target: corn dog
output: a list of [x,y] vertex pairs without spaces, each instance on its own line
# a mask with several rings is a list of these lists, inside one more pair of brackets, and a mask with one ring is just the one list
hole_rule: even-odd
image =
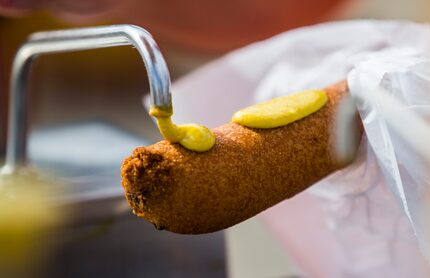
[[[265,129],[245,127],[236,123],[228,123],[212,130],[216,138],[214,148],[202,153],[191,151],[178,144],[164,140],[148,147],[139,147],[134,150],[131,156],[125,159],[121,168],[122,184],[127,199],[135,214],[154,224],[157,229],[163,229],[182,234],[196,234],[213,232],[232,226],[249,218],[285,199],[290,198],[345,165],[337,160],[334,151],[333,134],[336,110],[341,100],[347,93],[347,82],[341,82],[325,89],[327,101],[321,109],[304,118],[281,127]],[[358,137],[362,134],[361,122],[357,120]]]

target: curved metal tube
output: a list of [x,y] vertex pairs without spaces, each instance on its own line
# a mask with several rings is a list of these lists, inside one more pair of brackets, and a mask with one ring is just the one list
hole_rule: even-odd
[[144,62],[147,72],[149,81],[152,105],[158,107],[171,110],[170,75],[165,61],[156,43],[150,34],[142,28],[132,25],[114,25],[104,27],[82,28],[66,30],[35,33],[29,37],[28,41],[23,44],[16,54],[13,64],[11,80],[11,89],[9,109],[8,132],[6,152],[6,163],[4,169],[8,172],[14,172],[18,167],[26,164],[27,156],[26,146],[27,142],[27,133],[28,87],[29,77],[33,61],[38,55],[52,53],[66,52],[90,49],[103,48],[124,45],[133,45],[139,52]]

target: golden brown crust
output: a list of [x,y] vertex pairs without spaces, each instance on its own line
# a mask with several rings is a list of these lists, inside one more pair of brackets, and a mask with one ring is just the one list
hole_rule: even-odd
[[178,144],[162,141],[148,147],[140,147],[134,150],[133,154],[125,160],[121,169],[122,183],[127,198],[136,215],[143,217],[152,223],[159,229],[166,229],[178,233],[195,234],[212,232],[229,227],[251,217],[285,199],[295,195],[342,166],[336,160],[332,150],[331,134],[334,127],[334,114],[338,104],[347,91],[346,83],[342,82],[326,89],[329,99],[324,107],[312,115],[283,127],[271,129],[252,129],[233,123],[225,124],[213,130],[216,137],[216,144],[211,150],[201,153],[190,151]]

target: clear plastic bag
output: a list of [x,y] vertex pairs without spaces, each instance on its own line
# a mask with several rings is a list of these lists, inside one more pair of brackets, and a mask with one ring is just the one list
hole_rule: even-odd
[[[395,132],[386,125],[374,107],[363,103],[359,108],[366,134],[363,139],[357,159],[353,164],[333,174],[306,191],[260,214],[304,274],[311,277],[430,277],[430,218],[428,213],[430,205],[430,170],[421,154],[404,140],[401,133]],[[352,94],[357,96],[363,86],[360,77],[367,76],[372,80],[365,85],[384,88],[387,93],[402,103],[405,109],[430,121],[430,56],[430,29],[429,25],[392,21],[348,21],[313,26],[295,30],[235,51],[213,62],[176,82],[173,87],[174,118],[176,122],[198,122],[213,127],[229,121],[235,111],[250,104],[303,89],[320,88],[347,78]]]

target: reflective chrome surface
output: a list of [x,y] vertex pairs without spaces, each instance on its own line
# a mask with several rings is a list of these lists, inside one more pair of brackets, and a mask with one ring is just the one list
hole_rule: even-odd
[[150,86],[151,100],[154,106],[166,108],[171,108],[170,77],[166,63],[156,43],[147,31],[139,27],[131,25],[116,25],[104,27],[83,28],[60,31],[41,32],[31,35],[26,43],[21,46],[16,55],[13,65],[11,83],[11,91],[9,108],[8,133],[6,155],[6,162],[1,172],[3,174],[10,174],[19,170],[18,168],[27,164],[27,120],[29,103],[28,89],[31,66],[36,57],[43,54],[75,51],[89,49],[103,48],[124,45],[132,45],[137,49],[143,60],[147,71]]

